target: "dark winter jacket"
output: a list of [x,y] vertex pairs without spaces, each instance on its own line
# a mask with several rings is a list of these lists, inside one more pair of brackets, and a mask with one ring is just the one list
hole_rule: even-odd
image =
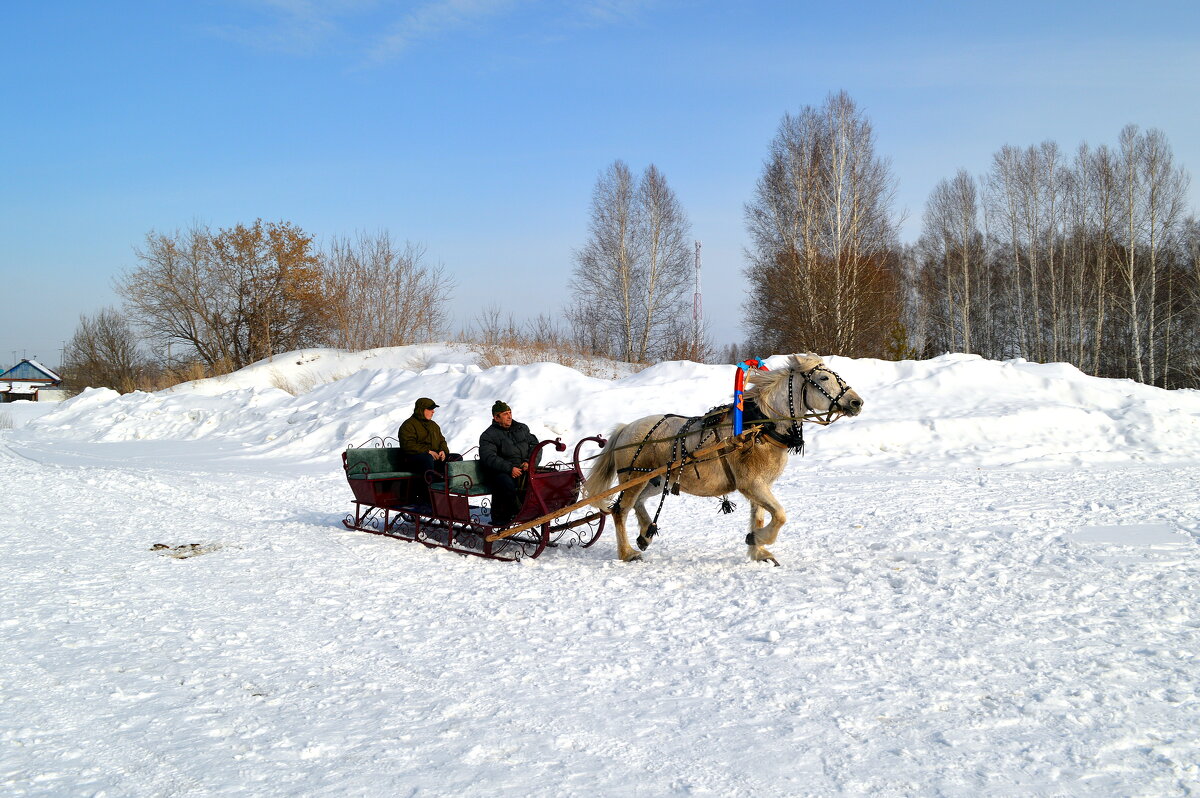
[[479,442],[479,460],[485,468],[499,472],[507,472],[527,461],[539,441],[524,423],[513,421],[507,430],[494,421],[481,435]]
[[424,418],[423,411],[418,410],[399,427],[398,436],[400,446],[406,453],[419,454],[424,454],[431,451],[449,453],[447,443],[437,423]]

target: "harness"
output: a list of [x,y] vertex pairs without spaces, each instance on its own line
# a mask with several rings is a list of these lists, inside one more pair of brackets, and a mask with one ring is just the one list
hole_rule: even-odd
[[[843,412],[839,402],[850,389],[840,376],[822,364],[797,374],[803,378],[801,390],[801,409],[809,411],[808,394],[810,387],[824,396],[829,402],[828,409],[822,413],[811,411],[803,415],[796,415],[794,381],[791,374],[788,378],[787,418],[774,418],[766,415],[754,399],[745,399],[743,417],[746,425],[761,427],[757,438],[800,455],[804,453],[803,421],[812,421],[824,426],[833,422]],[[663,415],[647,432],[637,446],[628,466],[617,470],[617,474],[633,472],[651,472],[654,468],[637,466],[637,461],[647,443],[672,441],[671,462],[680,462],[678,469],[668,469],[663,476],[660,500],[651,522],[635,542],[644,551],[658,532],[657,522],[668,494],[678,495],[681,476],[687,458],[686,437],[695,423],[701,422],[700,436],[696,448],[702,448],[706,434],[710,431],[716,437],[723,418],[734,405],[722,405],[711,409],[702,416],[686,417],[674,414]],[[654,441],[653,433],[669,418],[686,418],[676,435]],[[833,376],[839,389],[835,397],[812,375],[821,370]],[[722,450],[712,458],[720,461],[729,482],[735,484],[733,472],[727,460],[729,451]],[[721,501],[720,512],[728,514],[737,506],[725,496]],[[623,491],[609,511],[619,513]],[[777,424],[790,421],[785,432],[778,431]],[[691,464],[699,478],[698,460],[693,460]],[[649,482],[657,486],[659,476]]]
[[[636,466],[637,461],[646,444],[650,442],[655,431],[667,418],[686,418],[677,433],[669,438],[672,444],[670,463],[679,462],[678,469],[668,469],[662,477],[662,490],[659,503],[652,520],[643,534],[639,535],[637,543],[644,551],[658,531],[657,522],[668,494],[679,495],[679,484],[684,466],[689,459],[686,438],[694,424],[701,422],[700,434],[694,451],[703,447],[706,434],[711,432],[714,437],[719,436],[718,428],[722,417],[730,409],[727,405],[711,409],[704,416],[686,417],[667,413],[655,423],[638,444],[629,466],[619,469],[617,473],[650,472],[653,468]],[[732,482],[732,474],[726,461],[727,452],[723,451],[717,454],[715,459],[719,459]],[[724,498],[722,506],[724,512],[732,512],[733,504]],[[623,491],[610,511],[619,512]],[[692,459],[691,464],[699,478],[698,460]],[[660,477],[656,477],[649,482],[657,487]]]

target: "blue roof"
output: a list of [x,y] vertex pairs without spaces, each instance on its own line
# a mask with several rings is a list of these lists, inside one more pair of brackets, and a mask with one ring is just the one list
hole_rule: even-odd
[[0,380],[23,380],[61,382],[61,378],[51,370],[34,361],[26,360],[22,361],[0,375]]

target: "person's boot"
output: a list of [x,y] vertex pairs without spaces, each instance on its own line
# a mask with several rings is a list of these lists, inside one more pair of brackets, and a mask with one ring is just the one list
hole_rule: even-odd
[[515,512],[511,502],[505,497],[497,494],[493,494],[493,501],[491,511],[491,525],[495,527],[503,527],[509,525]]

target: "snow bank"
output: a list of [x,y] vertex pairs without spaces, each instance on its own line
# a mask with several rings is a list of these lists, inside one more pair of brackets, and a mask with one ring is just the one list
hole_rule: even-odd
[[[503,398],[537,435],[571,441],[651,413],[698,414],[729,399],[735,368],[683,362],[662,363],[616,380],[597,379],[552,363],[480,369],[477,354],[462,345],[425,345],[349,353],[325,349],[283,354],[227,376],[194,382],[153,394],[137,393],[121,396],[107,389],[91,389],[27,424],[31,433],[88,441],[175,440],[211,439],[238,443],[250,454],[307,462],[327,462],[333,452],[375,436],[393,436],[419,396],[432,396],[441,406],[436,417],[454,450],[469,451],[490,420],[490,405]],[[971,355],[947,355],[930,360],[897,362],[833,357],[827,360],[866,400],[864,414],[810,434],[808,458],[851,466],[890,466],[898,462],[935,468],[954,463],[975,466],[1069,466],[1136,461],[1171,462],[1200,458],[1200,391],[1166,391],[1129,381],[1089,377],[1069,365],[990,361]],[[317,386],[294,396],[278,387]]]
[[1200,391],[1167,391],[1127,380],[1089,377],[1067,363],[1037,364],[1019,359],[999,363],[970,355],[952,354],[925,361],[894,362],[830,358],[829,363],[864,396],[867,405],[861,418],[840,422],[816,439],[824,457],[838,457],[843,464],[927,463],[932,466],[954,462],[975,466],[1078,465],[1135,461],[1173,462],[1194,460],[1200,453]]

